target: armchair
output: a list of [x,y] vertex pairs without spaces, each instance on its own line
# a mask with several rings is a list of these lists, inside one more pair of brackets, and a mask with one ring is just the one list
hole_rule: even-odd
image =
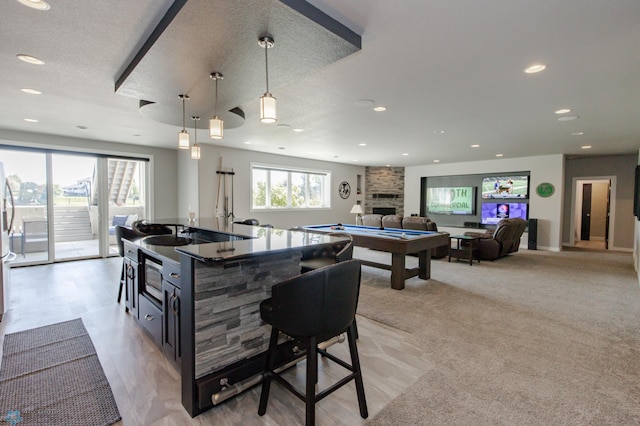
[[466,232],[465,235],[478,237],[478,258],[481,260],[494,260],[507,255],[518,251],[520,244],[522,235],[528,223],[524,220],[519,218],[511,218],[509,219],[503,219],[499,221],[493,233],[489,231],[484,233],[474,232]]

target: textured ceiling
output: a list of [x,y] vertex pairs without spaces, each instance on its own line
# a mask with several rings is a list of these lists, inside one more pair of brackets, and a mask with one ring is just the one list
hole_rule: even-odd
[[[182,106],[178,94],[188,94],[188,114],[205,118],[214,115],[215,83],[210,77],[211,72],[220,72],[224,77],[218,84],[218,115],[225,119],[227,128],[236,127],[243,122],[223,112],[255,99],[266,91],[265,52],[257,40],[266,35],[275,40],[274,46],[268,50],[269,72],[269,87],[272,92],[355,52],[360,49],[360,37],[313,7],[301,9],[306,15],[277,0],[190,0],[183,3],[176,2],[155,31],[159,36],[148,41],[142,50],[116,84],[116,93],[151,102],[140,109],[144,116],[163,123],[179,126],[182,122]],[[349,36],[346,40],[322,24],[336,28]]]
[[[50,0],[50,11],[31,10],[14,0],[0,2],[0,143],[11,143],[12,139],[47,140],[47,135],[176,149],[182,109],[177,96],[181,91],[213,102],[214,83],[207,76],[216,69],[226,76],[219,84],[220,107],[239,106],[247,116],[243,125],[226,131],[224,140],[210,140],[203,121],[197,138],[205,150],[214,145],[322,160],[369,165],[408,165],[483,160],[553,154],[588,155],[637,154],[640,145],[640,0],[521,1],[495,0],[373,0],[245,1],[189,0],[186,4],[202,4],[207,10],[190,17],[186,30],[163,34],[140,64],[145,71],[137,96],[122,96],[115,85],[173,4],[172,0],[112,0],[106,1]],[[363,37],[361,50],[290,78],[286,73],[321,57],[313,44],[302,55],[286,56],[288,42],[312,36],[306,32],[291,33],[277,10],[302,7],[309,3]],[[269,52],[271,91],[278,100],[278,125],[261,124],[258,118],[258,98],[264,91],[264,55],[256,43],[261,31],[270,31],[277,43]],[[164,124],[140,113],[139,99],[165,103],[175,124]],[[221,39],[195,44],[187,35],[207,32],[215,24],[223,29]],[[222,14],[220,9],[248,3],[253,17]],[[37,67],[15,59],[20,52],[38,56],[47,63]],[[548,65],[541,74],[524,75],[523,68],[538,60]],[[559,123],[555,110],[568,107],[577,120]],[[356,104],[362,98],[387,107],[382,114]],[[207,107],[188,102],[186,114],[207,116]],[[241,43],[248,56],[241,59],[229,44]],[[158,97],[151,94],[155,80],[164,80]],[[20,88],[34,88],[43,92],[39,96],[22,93]],[[252,28],[241,38],[230,36],[247,26]],[[39,123],[24,122],[24,118],[38,118]]]

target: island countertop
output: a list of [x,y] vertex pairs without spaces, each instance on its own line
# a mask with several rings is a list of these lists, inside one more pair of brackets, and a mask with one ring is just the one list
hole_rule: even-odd
[[144,238],[135,243],[144,250],[158,254],[177,263],[181,253],[203,262],[214,262],[236,260],[271,253],[299,250],[309,246],[326,245],[334,244],[344,238],[315,233],[306,232],[301,230],[290,230],[233,223],[224,223],[224,219],[212,218],[203,218],[193,221],[186,219],[163,219],[152,222],[159,223],[180,227],[187,233],[191,230],[196,230],[208,231],[230,236],[231,241],[201,243],[175,246],[166,246],[147,243]]

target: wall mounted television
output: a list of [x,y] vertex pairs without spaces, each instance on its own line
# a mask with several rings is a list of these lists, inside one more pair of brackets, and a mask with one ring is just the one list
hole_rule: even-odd
[[490,225],[497,224],[501,219],[508,218],[520,218],[526,220],[528,219],[528,203],[496,203],[486,202],[481,204],[481,223]]
[[503,175],[485,176],[482,180],[482,199],[525,199],[529,198],[529,176],[516,174],[510,175]]
[[427,189],[426,212],[434,214],[475,215],[475,207],[477,187],[429,187]]

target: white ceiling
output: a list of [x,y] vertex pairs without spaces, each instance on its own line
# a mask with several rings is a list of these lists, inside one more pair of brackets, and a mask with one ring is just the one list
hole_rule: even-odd
[[[595,155],[638,153],[640,141],[640,0],[525,1],[521,0],[312,0],[308,1],[362,36],[362,50],[291,81],[269,87],[278,101],[279,123],[290,127],[261,124],[258,119],[258,99],[264,90],[255,93],[255,99],[239,105],[247,115],[243,126],[225,131],[225,138],[215,145],[354,164],[402,166],[431,163],[494,159],[497,153],[506,158],[548,154]],[[16,0],[0,1],[0,129],[23,131],[116,142],[175,148],[180,127],[159,123],[140,114],[137,99],[114,93],[115,81],[172,3],[168,0],[47,0],[52,9],[43,12],[25,7]],[[163,72],[181,73],[181,66],[167,50]],[[268,52],[274,71],[279,68],[277,49],[287,45],[273,33],[277,45]],[[21,52],[44,59],[46,65],[31,65],[15,59]],[[540,74],[525,75],[524,68],[536,62],[546,63],[547,69]],[[569,107],[576,120],[559,123],[555,110]],[[382,113],[355,104],[365,98],[388,108]],[[203,128],[198,134],[198,143],[214,145]],[[42,91],[43,95],[28,95],[19,89],[32,88]],[[234,75],[227,75],[219,84],[220,94],[224,89]],[[183,88],[166,88],[177,100]],[[255,55],[264,58],[256,40]],[[39,123],[25,123],[24,118],[39,119]],[[293,127],[304,128],[304,133],[292,132]],[[265,69],[255,70],[261,79]],[[268,23],[273,17],[262,17]]]

